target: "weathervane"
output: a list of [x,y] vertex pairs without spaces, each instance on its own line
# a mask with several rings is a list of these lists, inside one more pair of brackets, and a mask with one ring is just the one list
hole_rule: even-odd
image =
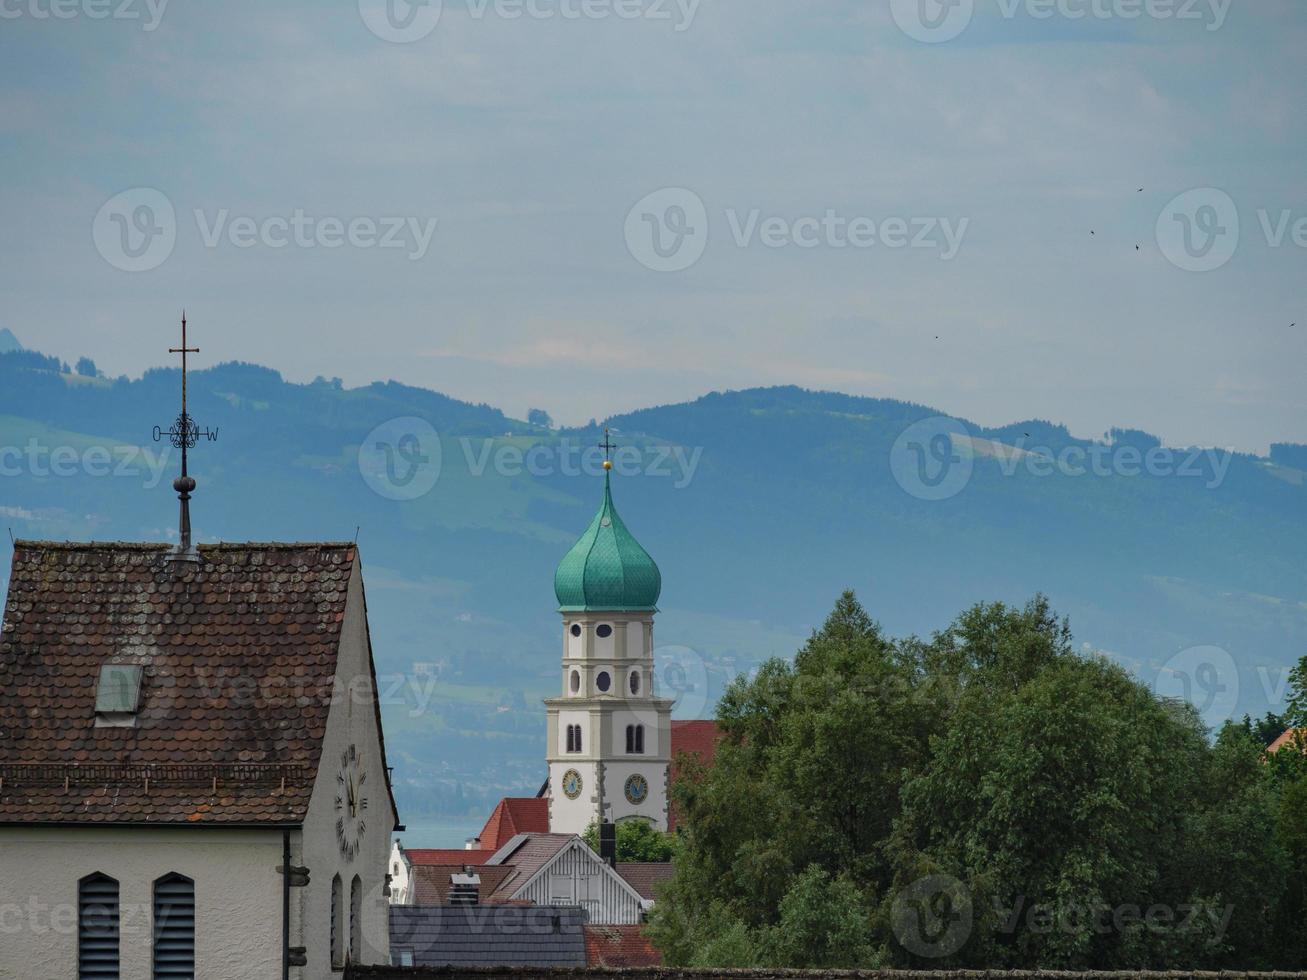
[[182,321],[182,347],[169,349],[169,353],[180,353],[182,360],[182,411],[167,431],[155,425],[152,438],[157,442],[167,435],[172,446],[181,450],[181,476],[173,482],[173,488],[178,492],[180,504],[179,544],[173,556],[185,560],[198,560],[191,543],[191,526],[189,510],[190,493],[196,489],[196,482],[188,473],[187,450],[195,447],[201,437],[209,441],[216,441],[218,434],[217,430],[199,429],[187,411],[187,354],[199,353],[199,349],[187,347],[187,321],[183,310]]

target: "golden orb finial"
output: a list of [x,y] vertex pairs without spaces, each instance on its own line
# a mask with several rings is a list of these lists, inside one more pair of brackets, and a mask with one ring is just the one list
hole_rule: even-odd
[[602,467],[606,470],[612,470],[612,464],[610,460],[605,460]]

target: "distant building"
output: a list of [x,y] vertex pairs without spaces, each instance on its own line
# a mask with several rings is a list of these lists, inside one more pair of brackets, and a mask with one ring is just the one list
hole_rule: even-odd
[[586,925],[583,929],[585,939],[587,966],[604,969],[622,969],[656,967],[662,965],[662,957],[643,933],[643,927],[630,925],[620,926]]
[[1289,728],[1279,736],[1267,747],[1266,752],[1270,753],[1274,753],[1287,746],[1292,747],[1299,743],[1298,733],[1302,730],[1295,728]]
[[0,644],[0,907],[7,914],[0,944],[0,977],[200,977],[211,980],[282,977],[327,980],[345,962],[388,963],[387,855],[397,816],[388,778],[358,552],[353,544],[239,544],[179,550],[147,544],[16,543]]

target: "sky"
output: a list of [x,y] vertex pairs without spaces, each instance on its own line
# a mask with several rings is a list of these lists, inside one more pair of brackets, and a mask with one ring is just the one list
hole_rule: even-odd
[[1170,442],[1263,451],[1274,441],[1307,442],[1307,56],[1307,5],[1295,0],[740,0],[285,0],[0,0],[0,322],[29,346],[131,377],[167,360],[185,306],[201,365],[239,359],[273,366],[293,381],[339,376],[350,387],[390,378],[522,414],[536,406],[569,424],[730,388],[786,384],[917,401],[985,425],[1042,417],[1093,437],[1114,426],[1145,428]]

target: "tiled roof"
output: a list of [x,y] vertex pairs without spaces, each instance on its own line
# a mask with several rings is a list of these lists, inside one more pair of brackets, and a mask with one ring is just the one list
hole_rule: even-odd
[[651,900],[656,898],[655,891],[656,886],[673,876],[673,865],[669,862],[619,862],[616,866],[617,873],[644,899]]
[[[683,753],[696,757],[705,766],[711,766],[714,762],[717,744],[722,734],[713,720],[673,720],[671,724],[671,761],[669,777],[670,782],[674,784],[679,775],[678,756]],[[675,831],[677,816],[674,806],[669,806],[668,831]]]
[[[464,873],[465,865],[422,865],[413,868],[411,897],[410,905],[447,905],[451,882],[451,876]],[[472,871],[480,878],[479,899],[484,904],[498,904],[504,900],[493,895],[504,880],[513,874],[515,869],[509,866],[472,865]]]
[[1288,745],[1293,745],[1295,741],[1295,736],[1299,729],[1289,728],[1279,736],[1267,747],[1266,752],[1273,753]]
[[588,966],[602,968],[630,968],[662,966],[662,957],[642,933],[640,925],[588,925],[583,926]]
[[475,850],[457,849],[414,849],[404,848],[403,853],[414,868],[421,866],[477,865],[485,863],[495,852],[494,850],[480,849]]
[[389,907],[391,956],[411,950],[415,966],[479,966],[582,967],[586,965],[585,937],[582,928],[585,913],[577,907],[496,906],[393,906]]
[[549,827],[548,799],[543,798],[504,798],[498,804],[479,835],[480,847],[493,853],[517,835],[524,833],[548,833]]
[[[327,722],[348,588],[358,554],[351,544],[252,544],[200,546],[201,562],[165,562],[167,547],[141,544],[63,544],[20,542],[15,545],[10,586],[0,638],[0,822],[183,823],[227,824],[296,823],[304,818]],[[97,727],[94,707],[100,667],[108,662],[143,666],[139,712],[134,727]]]

